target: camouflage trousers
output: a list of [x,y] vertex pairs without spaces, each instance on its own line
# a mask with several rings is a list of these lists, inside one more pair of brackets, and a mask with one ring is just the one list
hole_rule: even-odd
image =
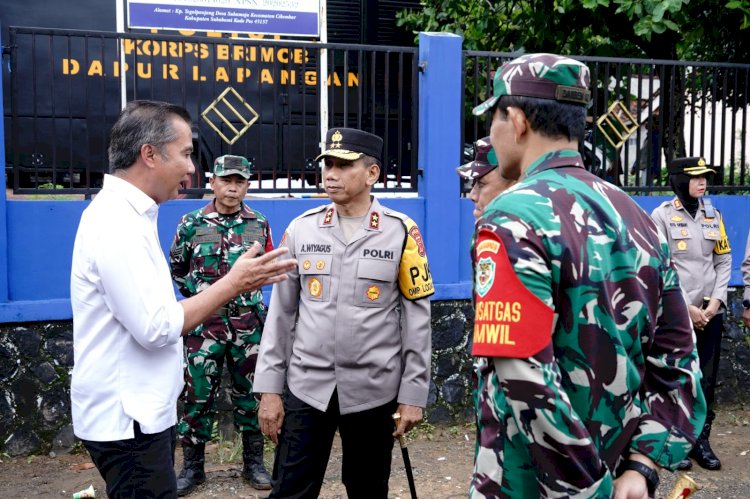
[[[178,425],[177,430],[182,442],[193,445],[210,441],[213,424],[217,411],[217,400],[221,395],[221,381],[223,368],[225,361],[230,375],[230,396],[233,408],[234,423],[238,430],[260,433],[257,414],[259,404],[253,393],[253,378],[258,355],[261,335],[261,326],[248,330],[238,330],[232,325],[233,319],[222,317],[214,317],[211,321],[202,325],[185,337],[184,343],[186,364],[185,371],[185,387],[182,394],[182,400],[184,404],[183,413]],[[225,331],[217,331],[218,324],[225,324]]]

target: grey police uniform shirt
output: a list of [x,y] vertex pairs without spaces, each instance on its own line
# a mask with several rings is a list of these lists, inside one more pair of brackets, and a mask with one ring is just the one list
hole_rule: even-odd
[[383,405],[395,399],[402,404],[425,407],[427,401],[431,361],[431,310],[428,296],[434,292],[422,238],[415,223],[404,215],[384,207],[374,198],[368,214],[348,244],[344,237],[334,205],[322,206],[308,211],[291,222],[279,246],[289,248],[291,257],[297,259],[298,268],[288,273],[289,279],[274,285],[254,379],[254,392],[259,393],[282,393],[285,380],[294,396],[320,411],[325,411],[336,388],[341,414],[355,413]]
[[651,215],[660,231],[668,241],[672,258],[675,264],[683,290],[690,304],[702,308],[704,297],[720,299],[726,305],[727,289],[731,273],[731,251],[727,237],[722,216],[712,205],[708,198],[702,198],[695,219],[685,210],[678,198],[674,199],[663,203],[653,211]]

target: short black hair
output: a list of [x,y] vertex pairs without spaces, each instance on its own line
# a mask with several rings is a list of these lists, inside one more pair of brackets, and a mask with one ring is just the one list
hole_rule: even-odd
[[584,139],[586,116],[587,112],[586,107],[576,104],[565,103],[549,99],[520,96],[506,96],[501,97],[497,105],[500,112],[507,116],[507,107],[516,107],[524,112],[533,130],[546,137],[555,139],[564,138],[581,143]]
[[164,145],[175,140],[177,136],[172,124],[174,116],[182,119],[190,126],[191,118],[187,110],[180,106],[165,102],[145,100],[135,100],[128,103],[122,111],[112,129],[110,137],[109,153],[110,171],[113,172],[119,169],[127,169],[135,163],[144,144],[152,144],[158,151],[163,152]]

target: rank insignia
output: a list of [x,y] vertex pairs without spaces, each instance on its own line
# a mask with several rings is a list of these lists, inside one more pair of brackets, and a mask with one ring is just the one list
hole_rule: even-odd
[[484,297],[491,288],[494,281],[495,273],[495,262],[490,258],[483,258],[479,260],[477,267],[476,282],[476,290],[480,297]]
[[323,224],[325,225],[329,225],[331,224],[333,219],[334,210],[333,206],[327,210],[327,211],[324,217]]
[[682,236],[687,236],[689,233],[687,229],[682,229],[680,233],[681,233]]
[[332,143],[330,147],[333,149],[334,148],[340,148],[341,146],[341,141],[343,140],[343,136],[341,132],[338,130],[334,132],[334,133],[331,137],[331,139]]
[[671,217],[671,221],[675,222],[679,222],[683,221],[683,217],[676,215],[675,215]]
[[322,283],[317,278],[313,278],[309,281],[308,286],[309,292],[312,297],[321,297],[323,289],[322,288]]
[[286,230],[282,236],[281,240],[279,243],[279,247],[285,246],[284,245],[285,242],[287,237],[287,232]]
[[686,242],[682,240],[677,242],[677,249],[681,251],[685,251],[687,248],[687,242]]
[[376,301],[380,296],[381,291],[379,287],[375,285],[372,285],[368,287],[367,292],[367,298],[371,301]]
[[379,230],[380,217],[379,213],[373,211],[370,216],[369,227],[370,229],[375,230]]
[[323,270],[325,267],[325,261],[323,260],[318,260],[316,263],[316,269],[319,270]]
[[673,205],[676,209],[678,209],[682,208],[682,204],[680,200],[679,199],[675,199]]
[[311,263],[309,260],[305,260],[303,263],[303,269],[305,270],[309,270],[311,267]]

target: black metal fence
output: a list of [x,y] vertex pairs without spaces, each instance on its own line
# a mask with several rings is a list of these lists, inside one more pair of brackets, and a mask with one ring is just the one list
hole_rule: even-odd
[[[666,181],[666,166],[672,158],[684,156],[704,156],[708,163],[720,169],[711,191],[726,193],[750,191],[750,157],[748,130],[750,64],[730,64],[658,60],[572,57],[587,64],[591,71],[592,101],[582,153],[589,169],[601,177],[632,193],[648,193],[669,190]],[[518,54],[472,51],[464,51],[464,142],[469,145],[478,138],[488,135],[491,117],[487,115],[478,118],[471,116],[471,108],[491,95],[494,72],[503,63]],[[470,160],[471,150],[467,146],[465,156]]]
[[[196,197],[208,192],[205,181],[216,157],[229,153],[246,156],[255,168],[249,192],[276,193],[314,193],[320,190],[319,164],[313,160],[320,150],[321,131],[331,127],[355,127],[376,133],[385,139],[382,178],[374,190],[415,191],[417,178],[417,48],[258,40],[253,38],[218,38],[10,27],[9,78],[4,83],[7,172],[16,193],[92,194],[98,191],[108,166],[106,150],[109,132],[125,100],[142,99],[164,100],[182,105],[193,115],[196,172],[183,194]],[[326,75],[327,117],[321,111],[321,75]]]

